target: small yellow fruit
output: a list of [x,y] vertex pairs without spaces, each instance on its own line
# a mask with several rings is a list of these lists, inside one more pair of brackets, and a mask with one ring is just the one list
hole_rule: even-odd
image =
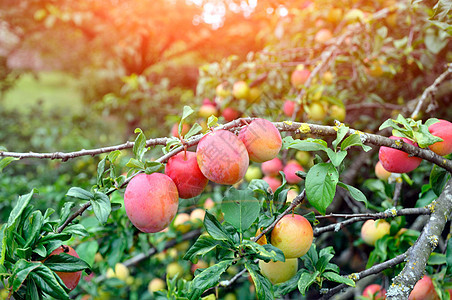
[[125,265],[121,263],[117,263],[115,266],[115,277],[121,280],[126,281],[130,274],[128,269]]
[[271,261],[267,263],[259,259],[259,265],[262,274],[268,278],[273,284],[281,283],[286,281],[293,277],[297,273],[298,265],[298,258],[287,259],[287,257],[285,262],[279,261],[275,262]]
[[155,278],[151,280],[148,285],[148,290],[150,294],[152,294],[157,291],[162,290],[163,290],[166,288],[166,284],[165,281],[159,278]]
[[176,262],[171,262],[173,263],[168,264],[166,269],[167,275],[170,277],[168,278],[172,278],[176,276],[176,275],[179,277],[183,276],[184,270],[180,264]]
[[330,108],[330,116],[335,120],[342,122],[344,121],[346,116],[346,112],[345,108],[337,105],[332,105]]
[[309,107],[309,118],[316,121],[321,121],[325,119],[326,115],[325,109],[324,108],[322,104],[318,102],[312,102],[310,106]]
[[189,231],[191,226],[189,225],[191,224],[185,224],[185,223],[190,221],[190,216],[186,213],[180,213],[175,217],[174,222],[174,226],[176,230],[182,233],[185,233]]

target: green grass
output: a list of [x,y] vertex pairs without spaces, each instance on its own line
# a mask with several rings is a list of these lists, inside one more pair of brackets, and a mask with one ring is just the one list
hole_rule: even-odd
[[69,75],[61,72],[40,72],[36,77],[31,74],[26,74],[22,76],[14,87],[5,94],[4,102],[6,109],[16,108],[22,111],[25,111],[32,105],[42,101],[43,109],[47,110],[55,107],[65,109],[69,109],[71,113],[82,112],[82,95],[77,86],[77,80]]

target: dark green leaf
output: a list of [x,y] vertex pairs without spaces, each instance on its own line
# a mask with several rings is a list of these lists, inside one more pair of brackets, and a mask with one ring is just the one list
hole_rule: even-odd
[[447,259],[445,254],[433,252],[430,256],[427,263],[429,264],[427,265],[441,265],[446,264],[446,259]]
[[279,249],[270,244],[261,245],[256,243],[249,240],[244,240],[243,239],[242,244],[245,248],[250,250],[245,251],[249,254],[253,254],[258,258],[265,261],[265,262],[269,262],[270,260],[277,261],[285,261],[285,258],[283,252]]
[[452,268],[452,238],[449,238],[447,243],[446,254],[446,265],[449,267],[447,268]]
[[276,299],[283,298],[283,296],[291,292],[296,289],[297,289],[299,280],[302,272],[304,270],[299,270],[292,278],[282,283],[274,285],[274,291],[275,297]]
[[93,210],[97,219],[98,219],[101,224],[105,224],[106,223],[111,212],[111,204],[110,200],[108,196],[102,193],[98,192],[97,191],[94,195],[94,200],[93,198],[90,202],[93,208]]
[[73,272],[85,270],[89,270],[90,266],[83,260],[74,256],[68,254],[63,252],[57,255],[53,255],[49,257],[44,261],[44,265],[50,269],[56,272]]
[[60,213],[60,220],[58,225],[60,226],[66,221],[69,216],[71,212],[71,210],[74,204],[74,202],[69,202],[69,201],[64,203]]
[[354,146],[361,146],[365,152],[367,152],[372,149],[370,146],[364,145],[361,139],[361,137],[359,133],[354,133],[346,138],[341,144],[341,150],[346,150],[351,147]]
[[261,191],[265,194],[267,194],[270,188],[270,187],[267,182],[261,179],[252,179],[247,188],[256,192],[261,192]]
[[66,195],[67,196],[73,197],[76,198],[83,200],[90,200],[94,198],[94,195],[90,192],[78,187],[74,187],[70,188]]
[[365,205],[367,209],[367,206],[368,204],[366,196],[358,189],[350,185],[348,185],[342,182],[338,182],[338,185],[345,189],[349,192],[353,199],[358,200],[356,201],[364,202]]
[[259,201],[255,198],[253,191],[249,190],[237,190],[234,188],[230,188],[223,199],[221,209],[224,214],[225,221],[229,223],[240,232],[242,233],[250,227],[259,215],[260,209]]
[[40,263],[40,266],[33,271],[30,275],[38,287],[47,294],[55,298],[60,299],[70,299],[66,292],[70,291],[66,287],[61,279],[52,271],[47,267]]
[[139,133],[135,140],[133,148],[133,152],[135,156],[136,159],[140,161],[142,160],[143,156],[147,150],[146,147],[146,138],[143,132],[140,128],[136,128],[138,129],[135,129],[135,133]]
[[197,260],[196,256],[200,255],[203,255],[211,251],[217,247],[219,245],[217,241],[210,236],[206,236],[202,235],[197,240],[184,255],[183,259],[193,261],[191,262],[196,262]]
[[326,272],[322,274],[323,277],[330,281],[336,282],[339,283],[343,283],[352,287],[355,287],[355,281],[352,280],[352,279],[345,277],[333,272]]
[[98,186],[102,186],[102,178],[105,171],[106,159],[108,157],[104,157],[98,164],[97,169],[97,184]]
[[29,262],[24,259],[19,259],[14,265],[11,278],[13,278],[12,283],[12,289],[16,292],[21,286],[27,278],[32,271],[36,269],[40,266],[40,263]]
[[146,161],[144,165],[146,174],[150,174],[164,170],[164,166],[162,163],[154,161]]
[[229,267],[233,261],[231,260],[224,260],[212,266],[205,269],[197,275],[196,275],[190,285],[189,296],[190,299],[198,299],[206,289],[210,288],[218,284],[220,277]]
[[28,219],[29,222],[24,222],[23,236],[26,240],[24,247],[28,247],[32,245],[38,239],[41,229],[43,222],[43,217],[41,212],[39,211],[34,211]]
[[222,226],[214,216],[207,211],[206,212],[204,219],[204,225],[206,229],[207,232],[216,240],[221,240],[228,241],[232,243],[233,243],[233,239],[229,232]]
[[326,208],[332,203],[335,193],[339,175],[335,167],[330,163],[321,163],[313,166],[309,171],[307,175],[305,183],[306,195],[309,202],[313,207],[317,209],[323,216],[326,212]]
[[300,292],[304,297],[306,293],[306,291],[315,281],[318,275],[319,277],[320,273],[321,272],[315,271],[317,272],[311,273],[306,271],[301,273],[300,278],[298,282],[298,288]]
[[332,143],[332,144],[335,150],[339,144],[343,139],[348,132],[349,131],[349,127],[345,126],[340,126],[338,129],[337,133],[337,137],[336,138]]
[[72,235],[87,236],[89,235],[84,226],[80,224],[73,224],[64,228],[63,233],[71,234]]
[[431,172],[429,180],[431,187],[434,192],[438,197],[442,192],[444,188],[444,187],[451,176],[449,172],[448,172],[444,169],[436,165],[434,165]]
[[273,285],[272,284],[266,277],[262,275],[258,272],[259,268],[256,264],[251,264],[250,262],[246,262],[245,267],[248,271],[253,281],[256,288],[256,294],[258,299],[261,300],[266,300],[266,299],[270,300],[274,299],[273,289]]

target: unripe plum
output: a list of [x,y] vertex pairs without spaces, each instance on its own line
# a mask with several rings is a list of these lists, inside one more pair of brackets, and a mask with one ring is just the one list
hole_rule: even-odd
[[389,177],[390,177],[392,173],[385,170],[380,161],[379,160],[375,166],[375,173],[376,175],[380,180],[387,181]]
[[329,112],[332,119],[342,122],[344,121],[346,116],[346,112],[345,108],[337,105],[332,105]]
[[284,282],[288,280],[294,276],[297,272],[298,268],[298,259],[294,258],[290,259],[286,258],[285,262],[279,261],[270,261],[267,263],[259,259],[259,266],[261,273],[269,279],[271,283],[276,284]]
[[311,225],[307,219],[300,215],[294,214],[288,214],[283,217],[276,225],[273,230],[271,236],[271,244],[280,249],[284,253],[286,260],[289,258],[297,258],[302,256],[307,253],[311,246],[313,239],[313,230]]
[[235,98],[238,99],[247,99],[249,95],[250,89],[248,85],[245,81],[238,81],[233,84],[233,89],[232,93]]
[[185,233],[189,231],[190,229],[190,224],[185,222],[190,222],[190,215],[189,215],[186,213],[178,213],[174,219],[174,226],[176,230],[182,233]]
[[220,83],[216,88],[216,94],[218,97],[225,98],[229,96],[230,92],[226,87],[227,83]]
[[[408,153],[393,148],[382,146],[379,151],[379,159],[384,169],[389,172],[398,173],[406,173],[412,171],[418,167],[422,160],[421,158],[412,156],[410,158]],[[392,136],[388,138],[395,140],[402,139],[406,143],[417,146],[414,142],[406,138],[403,138]]]
[[[76,272],[55,272],[60,278],[62,280],[66,287],[72,291],[78,284],[81,278],[82,272],[83,271],[80,271]],[[72,247],[64,245],[59,247],[50,253],[50,254],[47,258],[54,255],[58,255],[64,252],[64,253],[68,254],[77,258],[79,258],[78,254],[76,252]]]
[[155,292],[160,290],[164,290],[166,288],[166,284],[165,281],[159,278],[155,278],[151,280],[148,285],[148,290],[151,295]]
[[242,128],[238,136],[245,146],[248,152],[250,160],[256,162],[263,162],[268,161],[276,157],[280,150],[282,145],[282,141],[280,133],[273,123],[264,119],[254,119],[249,125]]
[[248,96],[246,99],[249,103],[258,103],[260,101],[261,91],[258,87],[253,87],[251,88],[250,88]]
[[305,151],[297,151],[297,152],[295,156],[296,160],[302,165],[304,166],[308,166],[312,164],[312,157],[309,152]]
[[441,156],[447,155],[452,153],[452,123],[448,121],[439,119],[439,122],[433,124],[429,126],[429,130],[431,134],[438,137],[444,140],[441,142],[437,142],[429,146],[432,151]]
[[303,167],[297,162],[293,160],[291,161],[289,161],[284,168],[283,171],[286,177],[287,182],[290,184],[296,184],[298,183],[303,179],[296,175],[297,170],[298,171],[304,171]]
[[170,277],[168,278],[172,278],[177,275],[179,279],[182,275],[183,275],[184,271],[183,267],[177,262],[173,262],[169,264],[168,264],[166,269],[167,275]]
[[382,300],[386,299],[386,290],[382,288],[382,286],[378,284],[371,284],[364,289],[362,296],[365,297],[366,297],[366,299],[378,300]]
[[281,180],[275,177],[268,176],[264,176],[262,179],[269,184],[270,188],[274,193],[278,187],[282,184]]
[[249,182],[254,179],[258,179],[262,178],[262,173],[259,167],[251,165],[250,165],[247,170],[245,175],[245,179]]
[[318,102],[314,102],[309,105],[309,118],[316,121],[321,121],[325,119],[326,115],[325,109],[324,108],[322,104]]
[[424,277],[419,280],[415,285],[408,298],[408,300],[438,300],[439,298],[438,294],[437,293],[434,288],[434,286],[432,280],[429,276],[425,275],[424,276]]
[[249,164],[249,157],[245,146],[236,135],[226,130],[217,130],[205,135],[200,141],[197,148],[197,161],[200,169],[204,176],[215,183],[231,185],[236,183],[244,177]]
[[384,220],[367,220],[363,225],[361,229],[361,236],[365,243],[369,245],[374,246],[376,241],[386,235],[389,234],[390,230],[390,224]]
[[196,153],[187,151],[183,151],[170,158],[167,163],[165,169],[165,174],[173,180],[177,188],[180,198],[187,199],[195,197],[201,194],[205,188],[208,182],[208,180],[203,174],[198,166]]
[[275,176],[279,175],[279,171],[283,171],[283,165],[282,161],[278,158],[275,158],[273,159],[262,163],[261,168],[264,175],[269,176]]
[[205,210],[204,210],[200,208],[196,208],[198,209],[194,209],[190,214],[190,221],[194,223],[199,222],[203,223],[205,215]]
[[158,232],[166,228],[170,224],[177,212],[179,200],[177,188],[173,181],[169,176],[159,173],[154,173],[149,175],[145,174],[138,174],[130,181],[125,191],[124,200],[124,204],[127,215],[134,226],[140,230],[149,233]]

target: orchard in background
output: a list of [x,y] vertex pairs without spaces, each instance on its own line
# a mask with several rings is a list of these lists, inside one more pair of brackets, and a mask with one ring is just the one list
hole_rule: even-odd
[[[0,31],[5,41],[0,47],[0,219],[0,299],[283,299],[449,299],[452,286],[452,241],[451,237],[452,159],[452,51],[450,8],[444,1],[296,1],[276,3],[272,1],[146,1],[128,0],[117,3],[106,1],[10,1],[0,4],[2,19]],[[32,93],[41,93],[42,102],[31,105]]]

